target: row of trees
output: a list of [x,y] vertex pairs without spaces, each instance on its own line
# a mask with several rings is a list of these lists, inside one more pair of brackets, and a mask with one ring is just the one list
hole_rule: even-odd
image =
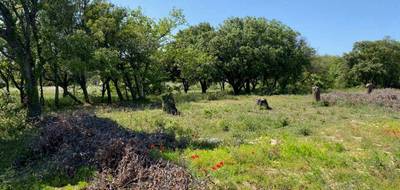
[[[157,76],[161,69],[155,62],[157,53],[170,37],[173,30],[185,22],[180,10],[172,10],[170,16],[159,20],[153,20],[143,14],[140,9],[134,10],[128,10],[117,7],[105,1],[97,0],[93,1],[85,0],[6,0],[0,2],[0,49],[2,53],[0,74],[7,84],[11,83],[20,91],[21,101],[28,106],[28,116],[34,117],[41,114],[41,106],[44,102],[43,85],[55,85],[55,105],[59,107],[59,89],[63,88],[63,95],[68,96],[77,102],[82,103],[79,99],[69,92],[68,87],[74,83],[78,84],[82,90],[85,102],[91,102],[87,88],[89,79],[94,78],[102,82],[103,88],[102,93],[104,97],[107,92],[108,102],[111,102],[111,84],[115,88],[120,100],[144,98],[146,88],[162,79]],[[121,86],[131,94],[123,97]]]
[[358,86],[362,86],[368,83],[372,83],[377,86],[385,88],[400,88],[400,42],[388,37],[381,40],[373,41],[361,41],[354,44],[353,50],[341,56],[315,56],[312,60],[310,69],[306,72],[309,77],[307,77],[310,82],[318,85],[325,89],[332,88],[342,88]]
[[[187,24],[181,10],[172,10],[169,16],[159,19],[148,18],[140,9],[130,10],[118,7],[103,0],[2,0],[0,4],[0,77],[6,82],[7,90],[11,85],[19,90],[21,100],[28,108],[28,117],[39,116],[45,100],[43,87],[47,85],[55,87],[54,103],[58,108],[61,89],[63,96],[67,96],[79,103],[85,102],[92,103],[88,88],[90,82],[102,85],[102,99],[111,104],[113,91],[120,101],[132,101],[144,98],[149,94],[159,94],[167,89],[166,84],[171,81],[181,83],[186,93],[193,84],[200,84],[203,94],[213,84],[219,84],[223,90],[226,82],[229,84],[235,94],[257,92],[270,94],[277,93],[295,93],[309,90],[310,86],[316,84],[324,88],[357,85],[361,83],[368,82],[394,87],[399,85],[398,75],[390,72],[399,71],[399,42],[390,39],[374,42],[361,42],[356,44],[354,50],[343,57],[315,56],[315,52],[296,31],[278,21],[252,17],[226,19],[217,29],[208,23],[203,23],[178,30]],[[71,85],[78,85],[82,91],[85,100],[81,100],[68,90]]]
[[264,18],[247,17],[243,18],[233,18],[226,20],[217,30],[207,23],[202,23],[179,32],[176,36],[176,40],[167,45],[163,58],[169,68],[175,69],[177,75],[182,81],[186,92],[191,84],[200,83],[202,92],[206,92],[211,83],[221,83],[222,88],[225,82],[229,83],[236,95],[243,92],[249,93],[256,90],[258,84],[264,92],[271,93],[276,92],[283,93],[287,93],[291,90],[289,86],[294,84],[302,79],[302,73],[309,65],[314,52],[301,37],[299,33],[277,21],[269,21]]

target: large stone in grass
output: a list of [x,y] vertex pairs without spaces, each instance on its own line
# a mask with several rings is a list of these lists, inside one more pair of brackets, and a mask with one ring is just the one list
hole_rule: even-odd
[[374,86],[372,83],[368,83],[367,85],[366,83],[367,93],[370,94],[371,94],[375,87]]
[[263,99],[258,99],[257,98],[256,103],[260,108],[270,110],[272,109],[269,105],[267,100],[265,98]]
[[319,87],[318,86],[314,86],[313,88],[312,86],[312,90],[313,96],[315,101],[318,102],[321,100],[321,96],[320,94],[321,92]]
[[162,105],[163,111],[164,111],[169,114],[175,115],[179,115],[181,113],[177,110],[176,106],[175,101],[173,97],[172,93],[166,93],[168,94],[164,94],[161,96],[162,100]]

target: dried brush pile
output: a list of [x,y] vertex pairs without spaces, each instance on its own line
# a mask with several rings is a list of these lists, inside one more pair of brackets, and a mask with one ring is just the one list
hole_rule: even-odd
[[400,90],[392,89],[380,89],[374,91],[370,94],[354,93],[348,93],[338,92],[330,93],[322,95],[322,100],[330,105],[335,104],[343,103],[355,105],[360,104],[370,104],[374,105],[381,106],[393,109],[397,111],[400,111]]
[[122,128],[112,121],[83,113],[75,113],[71,115],[58,116],[46,119],[41,123],[40,136],[34,142],[31,147],[32,153],[39,158],[45,158],[72,177],[78,169],[83,166],[89,166],[97,168],[98,174],[96,178],[88,189],[189,189],[192,182],[190,174],[183,168],[163,160],[154,158],[149,155],[150,150],[150,146],[158,145],[170,149],[174,149],[176,144],[174,136],[163,134],[140,134],[132,132]]

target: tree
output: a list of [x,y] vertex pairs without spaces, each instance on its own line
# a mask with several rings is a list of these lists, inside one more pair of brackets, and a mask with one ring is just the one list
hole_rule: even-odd
[[76,27],[76,18],[75,20],[76,7],[73,1],[67,0],[60,0],[56,1],[46,0],[42,2],[43,11],[39,18],[40,28],[39,27],[42,49],[42,55],[45,63],[42,68],[43,70],[45,79],[55,86],[55,92],[54,103],[57,108],[59,107],[59,87],[61,86],[63,90],[63,96],[70,96],[75,102],[82,103],[73,94],[69,93],[68,88],[69,85],[73,80],[67,65],[63,63],[69,59],[63,55],[70,50],[67,50],[65,45],[67,42],[67,36],[71,35]]
[[81,30],[77,30],[72,34],[68,36],[65,45],[65,49],[68,49],[70,51],[64,51],[63,54],[64,58],[64,62],[69,68],[76,81],[80,86],[83,92],[86,103],[90,103],[89,95],[87,89],[87,80],[89,72],[94,70],[93,60],[94,46],[92,42],[91,38],[85,31]]
[[117,49],[118,35],[122,26],[123,20],[127,15],[127,10],[113,6],[112,4],[104,1],[96,1],[90,4],[85,14],[85,17],[88,28],[90,29],[91,35],[95,42],[95,45],[97,49],[95,54],[97,59],[97,64],[101,64],[97,68],[100,74],[103,83],[102,96],[104,96],[104,92],[107,91],[108,97],[107,101],[111,104],[111,96],[110,81],[113,81],[117,94],[120,101],[124,100],[122,93],[119,86],[119,81],[122,75],[125,79],[125,85],[131,90],[131,96],[134,97],[134,92],[129,78],[129,74],[125,68],[126,67],[120,59]]
[[161,19],[157,22],[144,15],[140,9],[138,9],[129,13],[125,21],[122,25],[118,38],[117,46],[123,62],[127,63],[130,67],[133,77],[134,82],[139,98],[145,98],[146,92],[145,90],[154,82],[160,82],[159,80],[153,81],[149,80],[155,78],[152,74],[159,72],[149,72],[152,71],[157,71],[161,66],[155,56],[161,47],[171,34],[174,28],[175,28],[185,22],[182,13],[178,10],[174,10],[170,13],[170,17]]
[[386,39],[375,41],[363,41],[355,43],[352,51],[348,53],[344,56],[346,63],[349,68],[349,73],[355,81],[351,81],[351,84],[355,85],[371,83],[384,87],[400,87],[400,77],[398,74],[400,71],[400,42],[389,38],[384,38]]
[[269,21],[264,18],[244,17],[246,18],[231,18],[225,21],[220,27],[215,38],[212,41],[214,52],[217,58],[217,68],[227,81],[232,87],[235,94],[239,94],[244,87],[248,94],[251,90],[251,85],[254,90],[260,79],[264,86],[270,94],[274,90],[284,93],[289,92],[288,85],[293,84],[301,78],[301,74],[304,70],[306,66],[310,64],[311,57],[314,53],[313,49],[309,47],[305,41],[301,38],[299,33],[277,21]]
[[344,59],[339,56],[333,56],[326,55],[322,56],[314,56],[311,62],[311,64],[307,69],[304,74],[306,79],[304,82],[305,87],[309,91],[308,87],[315,85],[322,89],[337,88],[344,87],[345,85],[344,75],[345,71],[344,64]]
[[22,0],[18,1],[10,0],[5,0],[0,2],[0,38],[6,41],[10,51],[9,53],[20,66],[20,71],[25,82],[24,87],[26,94],[28,111],[27,114],[30,119],[38,116],[41,114],[41,108],[37,86],[37,82],[35,74],[35,59],[33,50],[34,44],[33,34],[35,31],[35,25],[39,6],[38,5],[38,0]]
[[188,85],[198,82],[201,84],[202,93],[206,93],[207,90],[215,75],[215,59],[211,52],[210,44],[215,35],[214,28],[208,23],[200,23],[199,25],[193,26],[179,32],[175,37],[176,41],[171,45],[178,50],[176,58],[179,66],[180,72],[180,77],[184,85],[185,93],[188,89]]

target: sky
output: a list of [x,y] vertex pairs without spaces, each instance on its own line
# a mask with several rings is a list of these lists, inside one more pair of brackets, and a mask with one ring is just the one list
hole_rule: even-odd
[[182,9],[187,20],[190,25],[197,24],[201,22],[208,22],[215,26],[219,25],[227,18],[236,16],[240,17],[249,16],[264,17],[268,19],[275,19],[280,21],[299,32],[320,55],[341,55],[346,52],[351,51],[354,42],[364,40],[377,40],[389,36],[394,39],[400,40],[400,0],[108,0],[116,5],[128,8],[135,8],[140,6],[143,10],[145,14],[155,19],[167,16],[170,10],[174,8]]

